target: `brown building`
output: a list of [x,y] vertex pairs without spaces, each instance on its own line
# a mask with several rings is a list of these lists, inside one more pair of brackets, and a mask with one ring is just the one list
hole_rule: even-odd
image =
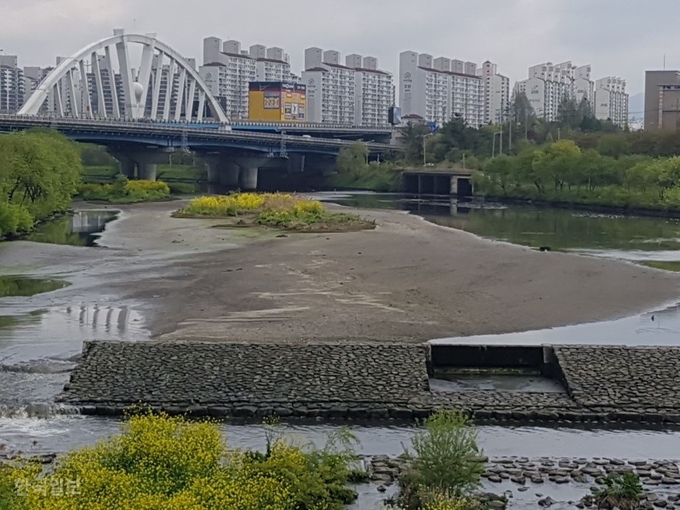
[[645,131],[656,131],[665,130],[680,131],[680,71],[647,71],[645,83],[644,127]]

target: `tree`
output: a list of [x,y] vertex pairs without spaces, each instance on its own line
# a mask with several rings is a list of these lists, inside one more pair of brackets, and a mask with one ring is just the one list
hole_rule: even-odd
[[[555,189],[561,189],[570,177],[573,170],[579,163],[581,152],[578,146],[572,140],[563,140],[549,145],[543,149],[536,152],[532,165],[537,174],[538,180],[542,184],[553,181]],[[542,191],[541,186],[537,185],[538,191]]]
[[56,212],[67,210],[70,206],[72,196],[78,191],[82,170],[80,152],[77,145],[55,132],[42,130],[10,134],[0,138],[0,203],[5,226],[0,228],[0,236],[26,229],[29,217],[31,226],[35,220],[46,218]]
[[369,154],[368,147],[363,142],[357,142],[349,146],[342,148],[337,158],[337,169],[339,174],[353,174],[360,173],[368,167],[367,159]]
[[504,195],[507,195],[508,190],[514,181],[514,176],[515,158],[505,155],[501,155],[499,156],[488,160],[484,167],[484,173],[487,177],[492,185],[500,187],[502,190]]
[[409,122],[408,124],[399,130],[399,141],[404,146],[406,160],[412,163],[416,163],[423,160],[423,147],[425,136],[431,132],[427,125]]
[[510,118],[515,124],[523,126],[527,131],[530,125],[531,127],[535,120],[535,113],[525,93],[519,92],[514,95],[514,96],[510,105]]
[[601,155],[616,158],[618,158],[629,153],[630,151],[630,146],[625,136],[612,134],[601,137],[597,146],[597,150]]

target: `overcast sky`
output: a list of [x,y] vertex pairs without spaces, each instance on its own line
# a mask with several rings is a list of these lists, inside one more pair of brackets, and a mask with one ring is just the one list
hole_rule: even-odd
[[662,68],[665,52],[667,68],[680,68],[680,41],[677,25],[680,14],[680,0],[172,0],[0,0],[0,48],[7,54],[18,54],[22,65],[51,65],[57,55],[67,56],[89,43],[110,35],[113,28],[124,28],[129,32],[155,32],[159,38],[187,57],[195,57],[201,62],[202,38],[208,36],[240,40],[246,48],[255,43],[282,47],[290,54],[294,72],[300,73],[305,47],[313,46],[339,50],[343,55],[355,53],[378,56],[380,68],[396,73],[399,52],[410,50],[480,63],[487,59],[498,63],[500,71],[514,80],[525,78],[528,66],[548,61],[557,62],[571,60],[576,64],[593,64],[594,78],[617,74],[627,79],[631,95],[643,91],[644,69]]

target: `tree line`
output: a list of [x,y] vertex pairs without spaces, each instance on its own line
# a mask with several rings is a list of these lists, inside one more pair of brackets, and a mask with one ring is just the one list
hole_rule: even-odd
[[562,140],[539,147],[528,148],[516,155],[503,155],[487,160],[483,167],[483,171],[474,176],[477,190],[483,194],[501,197],[513,197],[558,202],[593,204],[629,208],[664,210],[680,210],[680,156],[657,158],[642,154],[610,156],[593,149],[582,149],[574,140]]
[[35,222],[69,209],[73,195],[77,193],[81,180],[82,166],[80,150],[77,145],[58,133],[45,130],[34,130],[0,136],[0,239],[20,232],[31,230]]
[[653,157],[670,157],[680,154],[680,133],[632,131],[615,125],[610,121],[595,118],[587,99],[578,103],[572,99],[567,99],[560,105],[558,119],[552,122],[537,117],[525,95],[519,93],[513,99],[508,111],[508,121],[503,125],[487,125],[476,128],[467,125],[463,119],[455,118],[441,126],[434,135],[427,124],[411,123],[401,129],[400,138],[405,150],[405,157],[408,163],[422,165],[424,161],[430,164],[463,165],[467,168],[480,168],[483,160],[500,154],[517,155],[528,149],[563,140],[572,140],[582,150],[594,149],[601,155],[616,158],[627,155],[641,155]]

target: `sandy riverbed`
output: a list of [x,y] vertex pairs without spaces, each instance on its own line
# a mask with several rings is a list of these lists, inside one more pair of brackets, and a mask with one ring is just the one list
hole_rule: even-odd
[[161,340],[216,340],[279,341],[340,340],[421,341],[435,338],[513,332],[624,317],[680,297],[680,276],[613,261],[560,253],[541,253],[517,246],[484,240],[466,233],[440,227],[400,212],[362,211],[361,215],[377,221],[376,231],[336,234],[298,234],[279,239],[274,232],[214,229],[219,220],[170,219],[170,213],[182,205],[178,202],[124,206],[122,218],[108,227],[100,243],[106,248],[78,248],[19,242],[0,245],[1,270],[64,274],[77,280],[86,274],[87,282],[60,292],[69,293],[84,292],[85,286],[141,303],[152,336]]

